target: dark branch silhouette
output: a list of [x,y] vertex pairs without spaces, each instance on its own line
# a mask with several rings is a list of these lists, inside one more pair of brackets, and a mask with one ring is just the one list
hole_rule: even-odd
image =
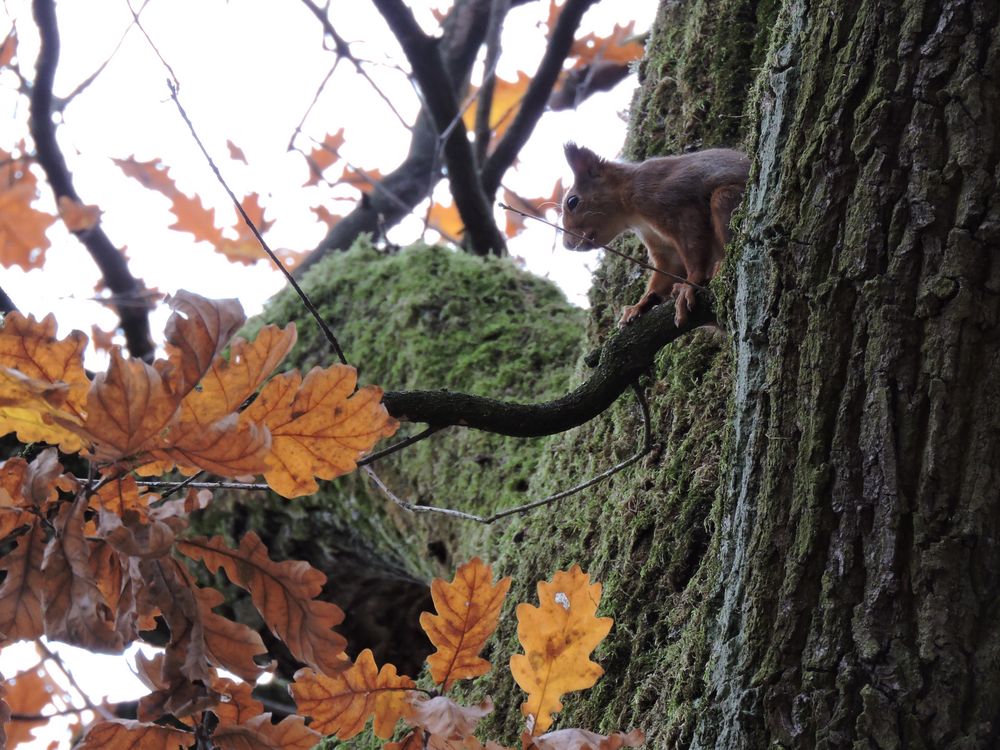
[[[41,38],[41,46],[36,66],[36,76],[31,88],[30,127],[36,150],[36,159],[43,169],[57,199],[66,197],[78,203],[82,202],[73,185],[71,175],[57,143],[53,119],[53,83],[58,62],[60,41],[53,0],[33,0],[33,13]],[[105,283],[113,295],[113,301],[119,316],[128,351],[133,357],[149,359],[154,353],[148,318],[149,303],[136,304],[145,298],[145,286],[131,274],[124,256],[98,225],[92,228],[74,233],[90,253],[101,272]]]
[[392,391],[384,393],[383,402],[391,415],[403,421],[422,422],[436,428],[455,425],[516,437],[537,437],[562,432],[585,423],[604,411],[643,373],[652,367],[656,353],[664,346],[697,327],[715,322],[709,293],[698,290],[696,307],[689,315],[685,325],[678,328],[673,322],[674,306],[672,302],[661,304],[614,335],[602,346],[593,376],[573,391],[555,400],[538,404],[525,404],[501,401],[492,398],[447,391]]

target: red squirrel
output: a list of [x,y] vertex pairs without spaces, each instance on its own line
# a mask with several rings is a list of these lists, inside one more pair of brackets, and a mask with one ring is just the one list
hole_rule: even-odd
[[570,250],[587,250],[606,244],[626,230],[633,230],[645,244],[652,266],[671,275],[653,272],[641,300],[624,308],[618,326],[625,326],[668,297],[675,297],[675,325],[682,326],[695,302],[693,285],[702,285],[716,273],[723,259],[724,249],[731,237],[729,226],[732,213],[741,201],[751,164],[745,154],[733,149],[711,149],[679,155],[652,158],[637,164],[604,160],[588,149],[568,142],[564,152],[575,178],[563,201],[564,246]]

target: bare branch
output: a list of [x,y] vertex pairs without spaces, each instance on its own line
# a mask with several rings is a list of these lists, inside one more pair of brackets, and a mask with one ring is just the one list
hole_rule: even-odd
[[486,54],[483,79],[479,92],[475,121],[476,162],[481,165],[484,161],[488,150],[491,135],[490,118],[496,81],[496,69],[501,53],[501,35],[503,22],[510,9],[510,0],[494,0],[491,9],[486,41]]
[[466,129],[458,116],[456,88],[445,67],[436,43],[421,30],[409,8],[400,0],[372,0],[402,47],[421,89],[425,103],[439,132],[443,135],[450,126],[453,131],[446,137],[444,152],[451,191],[465,227],[473,253],[480,255],[503,254],[506,249],[505,241],[493,218],[491,206],[480,184],[473,152],[468,140]]
[[[53,83],[58,62],[60,41],[55,12],[54,0],[33,0],[33,14],[40,33],[41,43],[31,95],[31,133],[36,146],[36,156],[57,199],[67,197],[78,203],[82,202],[73,185],[70,173],[56,140],[52,117],[53,97]],[[74,233],[90,253],[100,270],[107,286],[113,294],[138,299],[144,290],[142,282],[134,277],[129,270],[124,256],[114,245],[98,224],[92,228]],[[147,359],[153,356],[154,351],[148,318],[149,306],[116,305],[129,352],[135,357]]]
[[219,182],[225,190],[247,226],[272,262],[285,276],[321,329],[327,340],[342,363],[347,365],[347,359],[336,337],[315,306],[298,284],[292,275],[268,245],[244,209],[241,203],[222,176],[220,171],[199,137],[191,121],[179,100],[176,87],[170,82],[171,96],[197,144],[205,157]]
[[501,140],[483,165],[481,171],[481,183],[487,196],[494,196],[503,176],[527,141],[544,109],[570,50],[579,24],[585,12],[596,0],[567,0],[552,31],[543,59],[535,73],[513,121]]
[[637,384],[633,382],[632,387],[636,395],[643,421],[643,443],[635,454],[595,476],[575,486],[540,499],[486,516],[481,516],[454,509],[415,504],[398,497],[372,469],[365,467],[365,471],[376,486],[393,502],[403,509],[416,513],[433,513],[481,523],[487,525],[504,518],[525,513],[533,509],[552,504],[597,484],[630,466],[650,452],[652,448],[652,438],[651,417],[648,403],[642,390]]

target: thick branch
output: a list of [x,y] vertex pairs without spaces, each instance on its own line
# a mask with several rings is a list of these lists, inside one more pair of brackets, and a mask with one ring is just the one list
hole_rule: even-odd
[[[315,250],[295,268],[295,276],[300,279],[305,270],[330,252],[349,248],[361,233],[377,233],[381,226],[393,226],[411,212],[436,184],[439,176],[434,173],[437,136],[431,117],[424,107],[413,126],[410,148],[404,161],[381,181],[386,191],[374,191],[334,226]],[[451,83],[464,86],[485,36],[490,5],[489,0],[458,0],[443,24],[443,35],[438,43]],[[514,6],[524,1],[515,0]]]
[[422,93],[425,104],[432,117],[438,132],[444,137],[444,154],[451,191],[464,224],[473,252],[480,255],[505,253],[505,241],[493,218],[491,204],[482,188],[476,169],[476,160],[459,112],[456,87],[444,65],[436,41],[427,36],[419,27],[410,9],[400,0],[372,0],[403,48]]
[[[35,143],[37,160],[43,169],[57,199],[65,196],[78,203],[82,203],[73,186],[70,173],[57,143],[52,117],[53,105],[53,83],[58,61],[60,42],[53,0],[33,0],[33,14],[40,33],[41,43],[31,95],[31,133]],[[154,351],[149,326],[147,305],[137,303],[145,298],[143,284],[130,273],[124,257],[98,225],[91,229],[74,233],[90,253],[100,270],[106,285],[113,294],[119,316],[129,352],[136,358],[150,358]]]
[[539,404],[524,404],[500,401],[484,397],[446,391],[417,391],[385,392],[383,401],[389,413],[400,420],[427,423],[434,427],[455,425],[518,437],[536,437],[562,432],[587,422],[608,408],[635,379],[652,366],[657,352],[665,345],[697,327],[714,322],[710,298],[706,292],[700,291],[696,293],[697,305],[681,328],[674,326],[674,304],[669,302],[662,304],[611,337],[602,347],[596,370],[590,379],[568,394],[555,400]]
[[486,196],[494,196],[505,172],[512,164],[530,136],[547,103],[575,37],[576,31],[586,10],[599,0],[568,0],[560,14],[542,59],[513,121],[502,139],[483,165],[481,172],[481,184]]

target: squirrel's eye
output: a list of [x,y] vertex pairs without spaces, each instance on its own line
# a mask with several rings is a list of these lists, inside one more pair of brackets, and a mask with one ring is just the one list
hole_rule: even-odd
[[573,194],[568,197],[566,201],[566,206],[568,210],[573,211],[578,205],[580,200],[578,195]]

